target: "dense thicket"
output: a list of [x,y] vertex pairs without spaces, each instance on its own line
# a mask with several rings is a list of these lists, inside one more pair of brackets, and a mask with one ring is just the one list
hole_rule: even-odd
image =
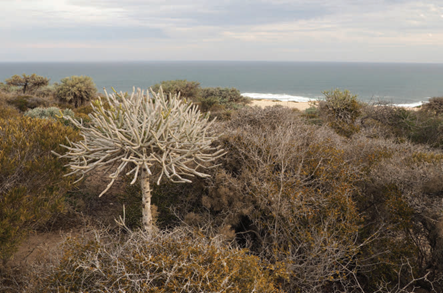
[[[280,292],[277,288],[275,277],[277,273],[273,277],[267,269],[265,264],[257,257],[248,254],[246,250],[230,247],[217,238],[210,240],[200,235],[181,229],[173,231],[150,234],[145,234],[141,232],[130,233],[121,237],[103,232],[96,232],[69,239],[63,244],[63,253],[60,263],[56,265],[44,279],[37,280],[33,292],[103,292],[104,288],[108,292],[209,292],[242,292],[246,293],[253,292],[269,293]],[[275,265],[275,272],[281,272],[279,268]]]
[[18,245],[29,231],[43,224],[55,213],[63,209],[63,197],[70,185],[70,180],[64,176],[66,169],[63,165],[67,162],[58,160],[52,155],[51,150],[63,151],[60,144],[66,143],[66,137],[75,140],[77,136],[76,131],[57,122],[44,119],[36,119],[15,115],[11,112],[3,112],[0,118],[0,245],[0,258],[5,262],[16,250]]
[[183,80],[172,80],[168,81],[164,81],[158,84],[155,84],[152,88],[156,93],[161,87],[165,93],[174,95],[180,93],[181,97],[191,100],[194,104],[199,105],[200,109],[205,112],[209,111],[214,113],[214,117],[218,117],[224,119],[229,119],[233,110],[240,108],[249,102],[249,98],[242,96],[239,90],[232,88],[225,88],[215,87],[201,88],[198,82]]

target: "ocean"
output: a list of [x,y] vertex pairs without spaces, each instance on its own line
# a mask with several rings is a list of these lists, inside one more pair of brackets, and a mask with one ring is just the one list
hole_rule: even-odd
[[310,62],[261,62],[217,61],[149,61],[143,62],[70,63],[24,63],[0,63],[0,82],[16,74],[30,74],[34,73],[51,79],[51,83],[58,82],[65,77],[75,75],[84,75],[92,77],[98,89],[102,92],[104,87],[110,90],[113,86],[117,91],[130,92],[134,86],[146,89],[155,84],[166,80],[185,79],[189,81],[199,81],[202,87],[233,87],[239,89],[242,94],[254,98],[278,99],[285,101],[305,101],[322,98],[324,90],[339,89],[348,89],[352,94],[356,94],[360,100],[367,102],[382,100],[401,105],[414,106],[426,101],[431,97],[443,96],[443,64],[370,63]]

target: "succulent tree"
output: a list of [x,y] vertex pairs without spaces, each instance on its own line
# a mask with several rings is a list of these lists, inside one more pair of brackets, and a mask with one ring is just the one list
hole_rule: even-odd
[[214,160],[223,155],[223,150],[213,147],[212,142],[217,137],[211,136],[210,127],[214,121],[209,121],[209,115],[203,116],[195,106],[180,99],[178,95],[166,97],[161,88],[158,94],[151,90],[151,95],[140,90],[127,97],[123,94],[109,94],[105,91],[108,108],[100,97],[92,103],[93,111],[90,115],[91,121],[87,126],[69,117],[65,117],[79,128],[84,139],[78,142],[69,142],[70,146],[65,146],[69,151],[61,157],[71,158],[69,166],[73,171],[67,175],[76,174],[84,175],[97,167],[108,166],[114,171],[108,176],[111,180],[107,187],[100,195],[101,196],[110,188],[119,175],[123,173],[133,176],[132,184],[140,180],[142,192],[143,228],[147,231],[152,231],[151,199],[150,179],[155,177],[157,184],[165,177],[173,182],[179,183],[190,182],[193,176],[208,177],[209,175],[199,170],[211,167]]

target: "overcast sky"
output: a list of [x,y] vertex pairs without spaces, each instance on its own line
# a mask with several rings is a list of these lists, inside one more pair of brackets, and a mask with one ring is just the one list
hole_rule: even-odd
[[251,60],[284,61],[352,61],[375,62],[420,62],[443,63],[443,0],[434,1],[384,0],[78,0],[0,0],[0,61],[125,61],[148,60]]

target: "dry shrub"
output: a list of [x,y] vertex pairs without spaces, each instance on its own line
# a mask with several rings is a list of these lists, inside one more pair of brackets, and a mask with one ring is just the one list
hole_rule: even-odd
[[38,97],[25,95],[17,95],[19,96],[12,97],[7,100],[8,103],[22,112],[24,112],[29,109],[33,109],[37,107],[48,107],[50,104],[50,100]]
[[63,151],[59,144],[66,142],[66,137],[76,140],[78,133],[71,128],[52,121],[40,119],[34,119],[17,115],[16,117],[0,118],[0,234],[0,258],[6,261],[11,256],[26,233],[44,223],[56,212],[63,209],[63,196],[69,186],[69,178],[63,177],[66,161],[59,160],[51,154],[52,150]]
[[[372,189],[370,205],[375,205],[376,209],[371,210],[375,213],[371,216],[377,220],[378,225],[389,223],[391,230],[396,230],[396,235],[401,235],[416,252],[414,256],[417,268],[426,269],[432,268],[443,273],[443,235],[439,228],[440,223],[443,216],[442,208],[443,192],[443,154],[418,146],[405,144],[396,146],[393,157],[385,160],[372,169],[370,174],[371,184],[366,184],[367,188]],[[393,208],[384,213],[380,206],[394,204]],[[397,204],[389,201],[396,200]]]
[[362,105],[358,101],[356,95],[352,95],[348,90],[342,92],[337,89],[323,92],[325,96],[325,100],[319,102],[319,114],[322,119],[327,122],[327,124],[339,134],[346,137],[350,137],[361,130],[357,122],[357,118],[360,118]]
[[[424,216],[421,209],[412,202],[413,197],[403,187],[408,186],[409,176],[396,182],[389,179],[402,173],[383,174],[391,163],[396,161],[395,168],[400,168],[407,163],[399,159],[409,148],[419,150],[417,146],[396,144],[388,140],[366,138],[365,133],[353,135],[352,139],[342,139],[328,128],[305,124],[298,114],[284,108],[261,108],[240,110],[225,126],[225,134],[221,140],[223,146],[228,152],[207,191],[200,199],[201,211],[194,209],[188,219],[202,226],[210,221],[227,235],[230,227],[236,230],[236,240],[270,262],[277,261],[284,262],[291,278],[283,287],[288,291],[314,292],[336,290],[350,292],[356,289],[370,293],[384,287],[399,293],[408,283],[414,284],[426,275],[425,267],[420,262],[420,246],[433,240],[427,240],[425,233],[416,230],[417,217]],[[420,168],[437,181],[441,167],[432,168],[421,163]],[[426,178],[422,172],[414,173],[418,165],[408,171],[416,178]],[[422,182],[418,188],[429,185]],[[421,193],[421,197],[425,198],[429,195]]]
[[[249,255],[246,250],[237,249],[224,245],[220,239],[209,239],[194,233],[188,232],[183,229],[176,230],[171,232],[159,232],[152,234],[146,234],[142,232],[130,232],[125,235],[114,235],[98,230],[78,238],[68,238],[63,245],[63,253],[58,264],[40,273],[47,275],[36,279],[37,283],[33,292],[193,292],[279,292],[276,285],[275,279],[271,278],[264,265],[256,256]],[[280,269],[277,265],[271,268],[276,275]]]
[[327,128],[305,125],[297,113],[285,108],[274,107],[262,109],[257,108],[241,111],[226,125],[225,134],[222,140],[223,147],[228,151],[223,166],[223,170],[219,170],[208,195],[202,198],[202,204],[215,215],[215,223],[221,227],[235,227],[238,239],[269,262],[284,262],[290,277],[289,281],[284,282],[284,288],[289,292],[317,292],[336,283],[346,287],[353,285],[352,270],[356,265],[355,259],[360,250],[357,240],[359,226],[362,220],[352,199],[359,171],[345,161],[345,154],[340,148],[341,138]]
[[436,115],[440,115],[443,114],[443,97],[434,97],[428,100],[430,102],[423,104],[422,109],[425,111],[430,112]]
[[443,147],[443,117],[435,114],[435,111],[425,107],[421,110],[417,111],[411,110],[403,107],[399,107],[383,102],[378,102],[364,108],[364,117],[362,121],[364,128],[372,130],[373,136],[384,138],[395,138],[398,143],[409,141],[414,143],[425,144],[438,148]]
[[7,103],[8,95],[5,95],[0,92],[0,119],[5,118],[10,118],[14,117],[19,116],[20,113],[19,112],[16,108],[12,106]]

